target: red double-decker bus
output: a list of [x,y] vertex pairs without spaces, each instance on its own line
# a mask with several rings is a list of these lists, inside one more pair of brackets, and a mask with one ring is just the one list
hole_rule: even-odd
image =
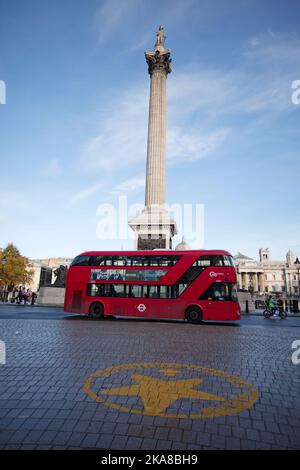
[[66,312],[79,313],[84,313],[94,318],[122,316],[132,317],[166,319],[184,319],[192,323],[199,323],[203,320],[219,320],[227,321],[240,319],[240,308],[238,303],[236,281],[236,273],[233,258],[227,251],[219,250],[155,251],[101,252],[86,252],[81,254],[74,259],[68,271],[64,309]]

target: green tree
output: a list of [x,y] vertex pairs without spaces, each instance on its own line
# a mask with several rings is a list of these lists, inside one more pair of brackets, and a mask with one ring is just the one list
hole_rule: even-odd
[[6,248],[0,251],[0,285],[5,286],[10,286],[20,284],[24,285],[30,283],[32,279],[34,271],[27,257],[21,255],[21,254],[17,247],[16,248],[11,242]]

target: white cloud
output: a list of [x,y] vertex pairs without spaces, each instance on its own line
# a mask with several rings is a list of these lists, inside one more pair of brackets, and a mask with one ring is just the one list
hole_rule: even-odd
[[[147,81],[143,86],[136,86],[129,89],[113,103],[104,117],[100,119],[99,125],[100,133],[86,142],[83,149],[80,163],[82,168],[87,171],[117,170],[146,162],[147,130],[149,90],[149,85]],[[216,76],[212,81],[198,73],[190,76],[183,73],[174,78],[175,83],[168,94],[168,114],[171,118],[168,125],[167,142],[167,158],[173,163],[179,163],[183,161],[190,161],[201,158],[214,150],[228,136],[228,128],[218,126],[208,130],[204,129],[203,123],[195,122],[192,130],[189,126],[190,113],[196,110],[209,109],[210,103],[217,102],[217,89],[221,94],[224,101],[231,94],[230,88],[226,90],[221,77],[219,83]],[[180,92],[177,97],[174,88]]]
[[258,37],[255,36],[251,38],[250,41],[251,46],[255,47],[259,45],[260,43],[260,41]]
[[10,191],[5,191],[0,193],[0,209],[8,211],[15,210],[19,211],[26,210],[30,210],[34,209],[34,205],[23,192],[14,190],[14,192]]
[[227,137],[230,129],[224,128],[218,129],[207,134],[203,134],[200,130],[193,130],[184,132],[180,129],[174,129],[169,130],[167,138],[168,144],[167,149],[168,159],[171,164],[175,164],[183,162],[186,163],[201,159],[209,153],[214,151]]
[[142,49],[149,48],[149,44],[154,43],[153,36],[154,38],[153,34],[147,33],[132,43],[128,50],[129,52],[133,52]]
[[147,103],[148,99],[146,87],[142,88],[133,88],[126,92],[117,100],[112,105],[103,118],[99,121],[99,134],[89,140],[84,146],[81,158],[81,167],[87,171],[112,170],[126,167],[145,159],[146,153],[147,123]]
[[120,31],[124,30],[124,22],[132,21],[138,8],[141,3],[141,0],[105,0],[95,14],[94,21],[95,27],[97,31],[99,44],[101,44],[109,40],[109,38],[116,35]]
[[102,202],[105,202],[113,200],[123,195],[128,196],[133,193],[137,193],[145,188],[145,173],[140,173],[117,184],[107,191],[105,191],[105,195],[102,199]]
[[273,64],[275,67],[289,66],[293,68],[300,60],[300,37],[293,34],[286,36],[275,34],[271,30],[254,38],[249,43],[258,47],[249,47],[247,44],[244,50],[244,56],[258,63],[260,62],[264,67],[268,67]]
[[85,199],[95,194],[99,191],[103,184],[99,183],[87,188],[82,190],[75,194],[71,199],[69,203],[69,206],[72,206]]
[[43,168],[42,172],[45,176],[54,177],[58,176],[62,173],[62,169],[60,163],[58,159],[54,158],[55,159],[50,160],[47,165]]
[[139,190],[145,187],[145,175],[146,174],[142,173],[132,178],[130,178],[117,185],[113,188],[112,193],[116,195],[128,194],[130,192],[134,192]]
[[[283,39],[273,34],[254,36],[241,51],[240,66],[233,68],[214,69],[201,64],[188,64],[182,69],[175,67],[167,82],[167,157],[170,163],[177,164],[184,162],[191,162],[210,155],[234,133],[240,136],[242,132],[253,132],[265,120],[269,120],[284,112],[291,110],[291,78],[296,74],[300,64],[300,41],[298,37],[291,42],[288,38]],[[149,84],[145,69],[145,79],[143,84],[134,84],[109,105],[105,115],[98,120],[99,133],[86,142],[83,149],[80,163],[82,168],[89,172],[100,171],[121,171],[125,168],[145,164],[146,159]],[[252,119],[250,127],[248,119]]]
[[94,15],[94,27],[98,38],[98,42],[100,46],[106,45],[109,40],[117,36],[122,50],[122,43],[132,44],[124,51],[133,51],[145,46],[152,47],[155,41],[155,32],[152,27],[158,28],[159,24],[170,25],[175,32],[181,23],[186,24],[186,18],[189,13],[194,11],[197,0],[165,0],[161,2],[158,9],[153,6],[152,1],[140,0],[103,0]]

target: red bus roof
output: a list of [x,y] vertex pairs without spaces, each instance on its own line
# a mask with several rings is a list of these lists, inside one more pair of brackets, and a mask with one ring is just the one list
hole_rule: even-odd
[[228,251],[222,250],[144,250],[127,251],[121,250],[119,251],[89,251],[81,253],[77,256],[90,256],[109,255],[114,256],[119,255],[128,256],[126,255],[133,256],[137,256],[150,255],[154,256],[156,255],[160,256],[171,255],[180,255],[195,254],[199,253],[199,255],[223,255],[232,256]]

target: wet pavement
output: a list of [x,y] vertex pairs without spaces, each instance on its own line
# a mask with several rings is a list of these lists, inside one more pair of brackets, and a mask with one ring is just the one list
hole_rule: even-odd
[[66,314],[59,308],[12,306],[0,305],[0,339],[6,344],[6,365],[0,365],[0,449],[7,449],[191,449],[300,449],[300,366],[292,363],[292,342],[300,339],[300,319],[293,317],[282,320],[276,318],[269,320],[256,316],[243,317],[240,322],[223,324],[217,322],[198,325],[167,321],[115,320],[93,321],[83,316]]

